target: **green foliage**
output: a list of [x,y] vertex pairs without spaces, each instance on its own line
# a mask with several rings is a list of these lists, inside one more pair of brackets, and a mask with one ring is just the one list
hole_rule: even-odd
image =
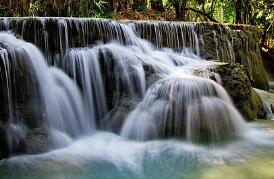
[[[197,16],[204,16],[204,18],[200,18],[200,20],[209,20],[214,19],[219,22],[224,23],[233,23],[238,22],[247,24],[256,25],[262,28],[266,28],[273,22],[274,18],[274,0],[164,0],[164,5],[168,5],[172,4],[174,6],[175,2],[178,2],[181,6],[185,2],[187,2],[186,8],[187,14],[194,14]],[[197,20],[194,15],[189,15],[187,20],[191,21],[193,20]],[[188,9],[192,9],[191,11]]]
[[108,11],[104,12],[96,10],[93,10],[91,16],[91,17],[96,18],[111,18],[113,15],[112,11]]
[[93,0],[94,6],[92,12],[90,16],[96,18],[111,18],[112,16],[112,11],[107,10],[108,4],[108,2],[104,0]]
[[134,4],[134,9],[139,12],[147,12],[148,8],[146,4]]
[[[163,0],[158,2],[163,4],[168,11],[176,11],[177,15],[180,13],[178,17],[183,16],[182,20],[195,21],[215,21],[223,23],[243,23],[255,25],[261,28],[267,29],[274,20],[274,0]],[[113,10],[118,7],[118,11],[125,8],[141,12],[148,12],[148,7],[146,3],[151,1],[147,1],[133,0],[133,5],[122,7],[118,0],[115,1],[111,0],[62,0],[64,1],[56,0],[29,0],[29,5],[23,4],[24,1],[17,1],[12,1],[1,3],[0,7],[0,11],[6,11],[0,13],[5,16],[11,15],[18,16],[22,15],[39,16],[64,16],[87,17],[98,17],[111,18]],[[29,11],[22,13],[23,7],[29,7]],[[273,36],[274,39],[274,29],[271,28]],[[119,8],[117,5],[118,2]]]
[[105,10],[108,4],[108,2],[104,0],[94,0],[94,3],[97,9],[101,11]]
[[42,0],[34,0],[30,2],[29,11],[29,15],[34,16],[38,16],[42,13],[43,9],[43,7],[41,1]]
[[[108,8],[109,6],[109,2],[106,0],[80,0],[79,6],[75,1],[77,0],[69,0],[70,4],[68,5],[67,10],[67,16],[82,17],[97,17],[95,18],[107,17],[109,18],[110,13]],[[74,2],[75,3],[70,3],[72,2]],[[76,5],[78,6],[75,6]]]
[[224,22],[227,23],[234,23],[235,21],[235,16],[236,16],[234,8],[231,4],[232,3],[224,3],[224,8],[223,6],[224,10]]

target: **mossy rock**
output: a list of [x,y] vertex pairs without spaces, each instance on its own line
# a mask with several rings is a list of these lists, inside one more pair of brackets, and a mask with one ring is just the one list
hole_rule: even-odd
[[203,57],[209,60],[216,60],[221,62],[234,63],[238,63],[243,64],[245,68],[249,79],[253,87],[260,88],[258,89],[268,90],[267,76],[264,67],[262,63],[262,57],[260,52],[259,43],[260,36],[257,28],[249,27],[250,26],[244,27],[233,27],[227,28],[220,25],[216,25],[211,27],[207,27],[202,35],[203,41],[203,46],[201,46],[201,53]]
[[228,64],[218,65],[216,68],[217,73],[219,73],[222,79],[222,82],[224,87],[227,91],[231,97],[235,105],[241,113],[245,118],[245,119],[249,121],[253,121],[257,119],[258,118],[265,118],[265,113],[263,107],[262,100],[252,88],[252,86],[247,74],[248,73],[244,70],[244,66],[236,63],[237,64]]

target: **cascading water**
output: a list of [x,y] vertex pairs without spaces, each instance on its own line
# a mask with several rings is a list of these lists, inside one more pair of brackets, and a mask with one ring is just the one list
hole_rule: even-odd
[[[51,130],[66,134],[70,137],[78,137],[90,133],[96,122],[99,128],[104,129],[107,122],[105,118],[109,108],[115,107],[115,101],[119,100],[122,93],[132,96],[136,95],[145,96],[143,101],[129,116],[122,129],[122,136],[139,140],[158,139],[169,137],[187,138],[192,141],[200,140],[202,134],[214,140],[238,135],[238,128],[237,123],[243,123],[239,114],[234,110],[227,94],[219,85],[205,78],[209,78],[206,68],[212,63],[204,61],[199,57],[199,43],[198,36],[194,32],[195,27],[191,23],[186,29],[180,26],[179,30],[175,27],[177,35],[169,37],[170,42],[166,45],[180,43],[172,47],[178,50],[182,45],[185,49],[182,53],[177,53],[167,49],[159,49],[162,45],[158,43],[157,48],[140,38],[135,30],[137,26],[130,24],[118,24],[105,21],[95,21],[98,27],[111,28],[113,33],[108,34],[107,38],[117,40],[116,44],[96,45],[92,48],[74,49],[69,50],[69,29],[70,21],[60,19],[58,23],[59,59],[55,64],[62,69],[73,79],[74,83],[61,71],[47,66],[44,58],[35,47],[7,34],[1,34],[1,42],[6,44],[6,48],[25,55],[24,59],[30,61],[36,73],[45,108],[46,116]],[[160,78],[164,78],[151,86],[146,94],[148,73],[154,73]],[[207,115],[213,109],[205,107],[210,104],[217,107],[216,111],[225,111],[223,117]],[[85,19],[82,23],[76,23],[76,31],[88,35]],[[193,77],[194,71],[197,67],[203,72],[203,78]],[[113,93],[111,100],[113,105],[109,105],[109,98],[105,93]],[[182,40],[179,34],[189,37],[188,41]],[[186,46],[189,45],[198,55],[194,55]],[[45,32],[45,21],[42,21],[43,35]],[[82,97],[76,86],[80,86]],[[204,132],[199,133],[200,129]],[[156,39],[157,43],[160,37]]]
[[121,135],[132,139],[145,140],[158,139],[168,137],[177,137],[185,138],[190,141],[204,142],[224,140],[233,136],[236,136],[245,129],[243,120],[236,110],[235,111],[225,90],[216,83],[211,80],[193,76],[183,76],[175,74],[175,75],[159,81],[152,85],[146,94],[145,98],[133,112],[129,115],[125,124],[122,129]]
[[[115,106],[116,101],[118,101],[123,92],[131,96],[137,95],[144,96],[147,88],[146,79],[146,75],[148,72],[143,68],[148,68],[160,77],[164,77],[168,75],[178,66],[187,65],[191,63],[191,69],[201,65],[201,60],[197,55],[193,54],[189,50],[185,50],[179,54],[173,52],[167,49],[162,51],[156,49],[146,41],[139,38],[130,25],[122,25],[121,28],[126,39],[126,46],[117,43],[100,44],[93,48],[75,49],[69,50],[65,56],[62,69],[68,72],[69,75],[73,77],[74,81],[79,84],[83,91],[86,103],[91,112],[90,115],[95,115],[97,120],[102,120],[106,114],[107,111],[105,91],[114,95],[111,107]],[[210,64],[210,62],[205,62],[205,64]],[[102,75],[102,71],[107,72]],[[104,128],[104,124],[99,127]],[[188,73],[189,69],[184,71]]]
[[66,71],[71,75],[75,82],[79,82],[83,92],[86,115],[91,117],[93,119],[103,119],[103,118],[107,111],[107,106],[106,102],[105,91],[101,74],[100,64],[97,60],[99,54],[90,50],[86,50],[82,49],[83,50],[72,50],[67,53],[64,59],[65,67]]
[[7,50],[10,58],[4,57],[4,61],[14,61],[21,60],[19,62],[28,64],[32,65],[29,68],[34,70],[41,92],[42,98],[45,108],[45,113],[47,120],[49,124],[50,130],[54,131],[52,138],[54,145],[62,145],[55,142],[56,134],[59,132],[69,136],[70,137],[78,137],[84,134],[88,134],[94,131],[93,119],[88,116],[86,116],[83,107],[83,103],[80,92],[71,80],[61,71],[53,67],[48,67],[43,56],[39,50],[33,45],[16,38],[12,34],[2,33],[0,35],[0,42]]
[[[1,150],[6,150],[10,153],[17,152],[16,148],[21,148],[21,149],[25,147],[23,141],[25,140],[26,134],[25,129],[20,120],[18,119],[14,116],[14,112],[11,85],[12,85],[11,78],[11,70],[12,72],[11,65],[8,55],[8,51],[5,49],[1,49],[0,47],[0,58],[3,71],[2,82],[1,88],[3,94],[1,95],[2,99],[6,105],[7,106],[1,106],[1,108],[6,108],[7,114],[6,120],[8,121],[8,125],[4,126],[1,125],[2,128],[5,128],[5,134],[3,135],[7,135],[7,140],[5,141],[7,146],[7,148]],[[9,137],[9,136],[13,136],[14,137]]]
[[272,109],[271,110],[271,106],[267,101],[263,101],[263,105],[264,109],[266,112],[266,119],[274,120],[272,119],[274,119],[274,115]]
[[264,110],[265,110],[266,114],[266,119],[274,120],[273,107],[273,99],[274,95],[265,91],[254,88],[254,89],[256,92],[260,97],[262,101]]
[[[150,23],[146,27],[143,22],[133,23],[119,23],[107,20],[71,19],[49,19],[45,18],[34,20],[36,32],[35,37],[31,36],[27,30],[29,25],[28,19],[18,19],[0,21],[0,29],[5,30],[14,29],[15,34],[19,30],[23,38],[34,43],[44,51],[46,57],[33,45],[22,40],[7,32],[0,32],[0,67],[1,76],[7,96],[5,109],[10,118],[19,121],[19,123],[12,120],[4,123],[12,125],[19,124],[18,134],[26,140],[30,130],[27,118],[19,119],[13,117],[14,112],[13,107],[14,91],[10,87],[14,82],[17,73],[22,67],[32,75],[20,75],[24,78],[33,80],[33,85],[20,81],[32,91],[39,91],[38,95],[32,95],[20,105],[26,105],[28,100],[34,100],[41,101],[43,118],[38,120],[45,120],[47,130],[53,145],[50,151],[39,155],[26,155],[14,157],[0,162],[0,177],[1,175],[1,166],[8,166],[8,171],[2,175],[7,176],[16,168],[15,179],[27,170],[31,178],[33,168],[34,175],[43,178],[56,177],[62,171],[61,176],[89,178],[159,178],[182,177],[182,168],[185,176],[188,172],[197,170],[199,165],[205,166],[213,161],[224,162],[238,157],[249,158],[248,150],[252,153],[263,145],[272,145],[269,139],[272,135],[254,131],[250,129],[232,103],[227,93],[220,84],[219,76],[209,70],[215,63],[203,60],[200,56],[202,39],[200,35],[204,29],[192,23],[179,25]],[[139,102],[136,108],[118,112],[122,101],[135,100]],[[112,113],[116,110],[120,117],[119,135],[110,132],[116,131],[112,125],[113,119]],[[218,144],[223,142],[230,147],[226,149],[222,145],[218,148],[196,145],[200,144]],[[223,52],[229,54],[230,58],[234,58],[235,54],[231,48],[231,42],[227,40],[229,51]],[[11,70],[15,63],[23,64],[19,70]],[[15,133],[9,133],[9,137],[14,137]],[[176,172],[172,167],[176,162]],[[167,34],[165,30],[175,32]],[[217,82],[210,80],[214,78]]]

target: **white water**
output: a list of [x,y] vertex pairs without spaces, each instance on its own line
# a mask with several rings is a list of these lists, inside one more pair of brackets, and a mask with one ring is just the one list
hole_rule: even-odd
[[274,96],[273,94],[266,91],[264,91],[259,89],[253,88],[260,97],[263,103],[263,106],[266,113],[266,119],[274,120],[274,115],[272,110],[274,102]]
[[271,106],[267,101],[263,101],[263,105],[264,109],[265,110],[267,114],[266,115],[266,119],[274,120],[274,116],[273,112],[271,108]]
[[[114,134],[101,132],[98,132],[94,135],[76,141],[67,147],[62,149],[54,150],[44,154],[36,155],[29,155],[14,157],[1,161],[0,166],[8,166],[8,170],[0,176],[11,178],[60,178],[79,178],[83,179],[94,178],[118,179],[125,178],[134,178],[138,179],[149,178],[183,178],[210,166],[220,167],[229,163],[241,163],[252,160],[259,160],[255,157],[258,155],[262,157],[263,150],[267,150],[267,148],[274,145],[273,140],[273,133],[266,132],[265,130],[250,126],[250,128],[241,139],[226,145],[210,147],[196,145],[187,142],[172,140],[158,140],[146,142],[139,142],[129,141]],[[261,158],[262,162],[265,159]]]
[[[10,117],[9,115],[10,120],[13,120],[13,110],[12,104],[11,89],[11,79],[10,75],[11,73],[11,69],[10,65],[11,65],[8,59],[8,53],[6,49],[1,49],[0,47],[0,58],[4,67],[4,77],[3,77],[6,83],[6,89],[8,104],[8,110]],[[11,121],[13,122],[15,121]]]
[[[247,125],[233,105],[225,90],[217,83],[211,80],[212,73],[207,69],[214,63],[205,61],[199,57],[199,41],[193,25],[187,26],[188,30],[165,26],[173,29],[175,33],[170,35],[168,44],[178,51],[182,45],[186,48],[179,53],[165,47],[158,39],[155,47],[150,43],[140,38],[136,31],[138,26],[113,23],[106,21],[96,21],[97,25],[109,30],[108,38],[112,38],[113,42],[105,44],[97,44],[89,48],[88,38],[85,38],[85,48],[69,48],[68,22],[59,20],[58,32],[59,54],[55,54],[57,58],[56,67],[47,66],[46,60],[38,48],[7,33],[0,32],[0,44],[4,46],[10,56],[4,56],[4,62],[20,60],[30,65],[29,70],[33,70],[38,82],[44,104],[45,118],[49,126],[48,130],[54,145],[52,150],[44,154],[13,157],[2,161],[1,166],[7,166],[10,170],[7,175],[16,170],[14,178],[29,172],[30,177],[49,178],[71,177],[92,178],[158,178],[181,177],[181,172],[186,173],[189,168],[195,168],[202,164],[210,165],[215,162],[220,164],[237,160],[243,160],[253,155],[253,152],[267,146],[273,146],[272,134]],[[105,129],[108,121],[104,119],[112,109],[108,109],[108,103],[116,103],[123,93],[133,98],[136,94],[143,99],[139,104],[127,117],[121,130],[121,136],[110,133],[95,131],[95,128]],[[77,24],[77,29],[85,34],[90,33],[89,24],[83,22]],[[220,146],[201,146],[193,143],[206,143],[217,144],[225,141],[229,142]],[[157,78],[150,87],[148,80],[152,72]],[[107,88],[112,89],[111,94],[106,93]],[[109,102],[108,95],[115,96]],[[189,39],[180,35],[188,34]],[[4,70],[9,73],[9,66]],[[180,167],[176,168],[178,162]],[[11,97],[8,97],[11,104]]]
[[[137,94],[143,98],[148,87],[146,73],[144,66],[148,67],[155,74],[162,78],[167,76],[174,72],[191,74],[194,69],[199,68],[206,73],[205,68],[213,63],[204,61],[198,56],[186,49],[180,53],[175,53],[169,49],[157,49],[150,43],[138,37],[137,33],[128,25],[121,25],[121,27],[127,40],[126,45],[122,45],[116,42],[105,44],[99,44],[92,48],[81,48],[71,49],[65,54],[63,65],[60,67],[65,70],[83,90],[85,105],[88,109],[90,116],[95,116],[97,120],[102,121],[98,123],[104,123],[106,122],[101,120],[105,117],[107,110],[105,89],[104,84],[112,86],[110,93],[116,95],[112,102],[119,100],[119,96],[123,93],[133,96]],[[99,124],[103,129],[105,124]],[[184,66],[184,69],[178,67],[176,66]],[[104,66],[102,72],[101,66]]]
[[81,49],[83,50],[72,50],[67,53],[64,59],[65,67],[66,71],[71,75],[76,84],[78,80],[83,91],[84,101],[84,105],[86,113],[86,116],[89,116],[94,119],[96,118],[101,120],[107,112],[107,108],[105,90],[101,73],[100,65],[97,60],[99,54],[92,51]]
[[177,137],[185,138],[190,141],[202,142],[202,140],[208,141],[213,141],[224,140],[233,136],[236,136],[245,131],[245,126],[244,121],[241,116],[234,107],[233,107],[228,95],[223,88],[213,81],[199,77],[188,75],[180,75],[176,74],[155,83],[151,86],[143,100],[131,114],[127,118],[122,130],[121,135],[130,139],[143,140],[158,139],[168,137]]
[[[31,63],[30,71],[33,68],[37,78],[41,92],[42,98],[45,108],[45,113],[46,117],[49,127],[71,137],[78,137],[84,134],[89,134],[94,131],[93,119],[85,115],[82,98],[79,90],[69,78],[60,70],[53,67],[49,67],[46,63],[45,59],[42,54],[33,44],[27,43],[22,40],[16,38],[12,35],[7,33],[0,33],[0,43],[3,43],[11,57],[9,60],[17,61],[16,57],[17,55],[21,57],[21,60],[27,60],[23,63]],[[56,137],[52,136],[53,143],[55,143],[55,138]]]
[[[132,139],[147,140],[174,137],[189,140],[195,142],[202,142],[203,138],[213,142],[239,136],[241,131],[245,131],[245,125],[241,116],[234,108],[227,94],[223,88],[212,80],[206,79],[215,74],[206,69],[214,63],[205,61],[187,49],[180,53],[176,53],[169,49],[157,49],[150,43],[140,38],[132,26],[123,24],[118,27],[122,30],[126,45],[114,43],[104,44],[99,44],[92,48],[74,49],[68,50],[68,29],[66,21],[60,20],[58,24],[59,29],[60,53],[60,62],[58,66],[71,76],[74,82],[62,71],[53,67],[48,67],[43,56],[35,46],[18,39],[9,34],[1,33],[0,42],[4,43],[10,54],[17,53],[23,56],[23,60],[30,61],[37,77],[45,108],[46,118],[53,135],[57,133],[56,139],[59,143],[65,134],[70,138],[81,137],[91,133],[96,128],[95,121],[100,129],[105,129],[107,121],[103,120],[108,111],[107,103],[106,88],[110,88],[109,93],[113,93],[112,103],[119,99],[122,94],[133,96],[137,94],[144,98],[137,108],[128,116],[121,130],[122,136]],[[147,76],[154,72],[161,79],[154,83],[147,91]],[[193,36],[190,40],[197,45],[197,36]],[[214,116],[210,113],[214,111],[223,114]],[[193,76],[198,68],[200,77]],[[151,72],[145,71],[144,66],[150,68]],[[110,25],[102,20],[103,25]],[[63,144],[55,144],[55,146],[63,146]],[[77,89],[78,84],[82,92]],[[113,28],[118,28],[116,23]],[[59,136],[59,132],[64,133]]]

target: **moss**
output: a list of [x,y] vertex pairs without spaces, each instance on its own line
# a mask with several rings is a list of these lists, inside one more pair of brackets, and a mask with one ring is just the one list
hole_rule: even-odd
[[[221,62],[235,63],[239,63],[245,66],[244,68],[246,69],[248,77],[253,87],[260,88],[258,89],[268,90],[267,76],[264,68],[262,62],[262,57],[259,48],[259,38],[260,38],[258,30],[254,27],[250,26],[233,26],[225,27],[220,24],[215,24],[213,25],[208,25],[205,27],[205,31],[202,35],[204,44],[202,47],[201,54],[207,59],[213,60],[217,60]],[[203,28],[205,25],[203,23]]]
[[251,98],[251,109],[254,111],[256,111],[257,115],[256,114],[257,118],[265,118],[266,116],[266,114],[264,110],[263,103],[263,102],[259,95],[252,89]]
[[257,116],[255,111],[251,109],[248,105],[243,105],[242,109],[241,110],[241,111],[245,118],[246,119],[249,121],[252,121],[256,120]]
[[263,118],[265,117],[265,113],[264,111],[262,102],[260,98],[257,94],[252,88],[252,86],[247,74],[243,65],[237,64],[224,64],[216,67],[217,74],[218,73],[219,73],[222,79],[223,85],[231,97],[235,105],[241,113],[245,118],[245,119],[249,121],[253,121],[257,119],[258,118]]

